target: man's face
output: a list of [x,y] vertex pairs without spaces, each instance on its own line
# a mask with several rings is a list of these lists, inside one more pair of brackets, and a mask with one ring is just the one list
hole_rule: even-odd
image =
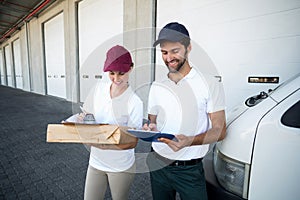
[[178,72],[185,62],[187,58],[187,50],[185,47],[185,46],[178,42],[173,42],[165,41],[160,44],[162,54],[162,58],[168,68],[170,72]]

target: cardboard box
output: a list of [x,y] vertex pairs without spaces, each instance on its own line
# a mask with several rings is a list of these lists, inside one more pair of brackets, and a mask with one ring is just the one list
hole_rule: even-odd
[[136,142],[136,138],[125,131],[130,127],[123,127],[115,125],[83,124],[48,124],[47,131],[47,142],[75,143],[86,143],[109,144],[124,144],[134,142]]

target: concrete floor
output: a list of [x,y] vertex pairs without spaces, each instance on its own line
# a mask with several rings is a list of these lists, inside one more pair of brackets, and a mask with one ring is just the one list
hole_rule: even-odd
[[[72,103],[56,97],[40,95],[4,86],[0,86],[0,148],[1,152],[0,161],[0,199],[62,199],[83,200],[84,185],[89,156],[89,152],[85,146],[81,144],[49,143],[46,142],[46,136],[47,124],[54,123],[60,123],[61,120],[79,111],[79,104]],[[135,179],[131,187],[129,199],[136,200],[148,200],[152,199],[149,173],[142,170],[136,174]],[[150,147],[149,143],[139,142],[136,151],[138,156],[137,160],[144,159],[143,155],[149,151]],[[105,199],[111,199],[109,190],[106,194]],[[138,166],[141,170],[144,166]]]

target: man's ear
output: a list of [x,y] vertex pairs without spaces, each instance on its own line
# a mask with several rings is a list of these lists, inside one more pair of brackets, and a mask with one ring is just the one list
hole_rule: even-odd
[[192,45],[190,43],[189,46],[188,45],[187,49],[188,52],[189,54],[192,49]]

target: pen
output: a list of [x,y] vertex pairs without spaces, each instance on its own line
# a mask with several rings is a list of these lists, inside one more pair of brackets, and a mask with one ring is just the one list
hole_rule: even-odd
[[82,106],[80,106],[81,111],[86,115],[87,114],[87,110],[86,112]]

